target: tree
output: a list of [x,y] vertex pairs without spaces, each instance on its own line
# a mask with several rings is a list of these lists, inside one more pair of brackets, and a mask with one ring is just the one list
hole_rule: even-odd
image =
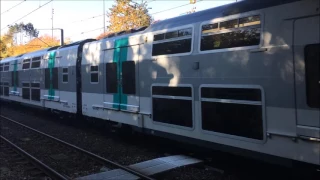
[[136,3],[131,0],[116,0],[116,4],[112,6],[108,15],[110,19],[110,24],[108,27],[109,32],[117,32],[124,31],[141,27],[148,26],[150,25],[152,21],[152,17],[148,13],[147,2],[142,1],[140,4]]
[[109,32],[104,32],[106,33],[101,33],[100,35],[95,38],[98,40],[103,39],[105,37],[110,34],[113,34]]

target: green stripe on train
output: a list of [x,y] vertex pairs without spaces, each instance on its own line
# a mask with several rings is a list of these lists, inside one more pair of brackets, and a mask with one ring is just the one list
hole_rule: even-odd
[[[123,62],[127,60],[128,44],[128,38],[122,38],[124,39],[119,39],[115,41],[115,43],[114,48],[115,48],[113,56],[113,62],[117,63],[117,79],[120,79],[120,76],[122,72],[122,62]],[[126,110],[127,108],[127,95],[123,94],[123,91],[122,86],[118,85],[118,89],[117,93],[113,95],[113,104],[114,102],[113,108],[119,109],[118,104],[120,104],[120,109]]]
[[48,92],[49,97],[47,98],[51,100],[55,99],[54,98],[53,96],[55,96],[55,92],[53,88],[53,69],[55,65],[55,63],[56,51],[51,51],[53,52],[50,52],[48,60],[48,65],[50,76],[50,84]]

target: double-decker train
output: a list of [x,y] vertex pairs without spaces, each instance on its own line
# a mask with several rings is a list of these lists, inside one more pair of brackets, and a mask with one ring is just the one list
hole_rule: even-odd
[[319,0],[292,1],[273,1],[261,3],[250,1],[242,1],[158,22],[147,27],[113,34],[101,40],[87,39],[63,46],[50,48],[4,59],[0,63],[1,78],[0,91],[0,99],[28,104],[59,112],[124,124],[142,132],[238,154],[259,157],[273,157],[320,166],[320,36]]

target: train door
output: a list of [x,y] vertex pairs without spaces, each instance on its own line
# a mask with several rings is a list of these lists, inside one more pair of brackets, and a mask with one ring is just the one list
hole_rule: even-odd
[[320,92],[320,38],[319,34],[320,30],[319,25],[320,20],[319,16],[315,16],[298,19],[294,21],[294,49],[295,77],[296,98],[297,126],[297,133],[301,136],[305,137],[309,137],[320,138]]
[[45,86],[46,92],[44,96],[44,97],[46,100],[55,101],[59,101],[60,96],[59,98],[58,83],[58,67],[59,67],[58,63],[60,63],[55,59],[60,55],[56,53],[58,52],[54,50],[50,52],[49,52],[47,56],[47,62],[45,70]]
[[104,102],[104,107],[108,109],[112,109],[124,111],[135,112],[139,112],[139,95],[136,89],[138,68],[138,63],[139,45],[129,46],[128,43],[128,38],[115,40],[113,49],[106,50],[104,55],[105,63],[105,67],[106,85],[105,90],[106,92]]

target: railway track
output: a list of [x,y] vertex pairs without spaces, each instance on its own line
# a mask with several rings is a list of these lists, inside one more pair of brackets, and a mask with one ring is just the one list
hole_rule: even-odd
[[68,178],[55,171],[55,170],[51,168],[33,156],[17,146],[4,137],[0,135],[1,142],[0,144],[0,148],[5,155],[7,156],[11,156],[14,162],[13,163],[17,164],[24,165],[28,175],[28,179],[36,179],[34,178],[40,179],[38,178],[45,179],[55,179],[68,180]]
[[[99,168],[103,168],[107,167],[108,171],[109,169],[114,168],[120,169],[138,177],[142,179],[152,180],[153,178],[141,173],[126,166],[121,165],[113,161],[109,160],[97,155],[76,146],[37,130],[2,115],[0,115],[0,119],[2,119],[2,124],[3,125],[12,127],[12,125],[17,125],[19,130],[16,130],[15,134],[16,133],[26,130],[30,132],[28,133],[24,133],[24,136],[27,134],[32,138],[24,138],[28,140],[28,144],[32,143],[31,140],[39,142],[37,144],[42,143],[39,145],[50,145],[50,148],[54,149],[60,146],[59,152],[70,152],[66,154],[68,155],[63,154],[59,154],[55,157],[59,160],[63,160],[65,156],[74,156],[75,154],[78,155],[72,158],[75,160],[80,160],[73,164],[79,164],[83,162],[84,166],[89,166],[90,163]],[[60,169],[61,173],[57,170],[56,174],[60,174],[59,176],[52,173],[52,176],[54,176],[54,179],[67,179],[78,178],[77,175],[72,174],[79,174],[73,170],[69,170],[71,171]],[[33,156],[34,161],[40,164],[39,166],[44,169],[50,173],[49,169],[55,172],[54,167],[51,168],[47,165],[34,157]],[[25,154],[28,154],[28,158],[32,156],[17,146],[14,142],[10,142],[7,138],[1,136],[6,142],[10,143],[13,147],[18,148],[21,152],[25,152]],[[97,172],[97,170],[93,170],[89,174]],[[57,167],[57,165],[53,163],[48,163],[54,166]],[[3,133],[10,137],[10,133]],[[72,166],[69,162],[68,167]],[[52,154],[49,153],[49,156],[52,157]],[[83,157],[84,156],[89,157],[87,159]],[[95,162],[90,162],[89,158],[90,159]],[[85,161],[80,161],[84,158]],[[49,158],[43,158],[47,160]],[[96,164],[100,164],[99,166]],[[31,131],[31,137],[30,135]],[[41,149],[41,147],[38,148]]]

